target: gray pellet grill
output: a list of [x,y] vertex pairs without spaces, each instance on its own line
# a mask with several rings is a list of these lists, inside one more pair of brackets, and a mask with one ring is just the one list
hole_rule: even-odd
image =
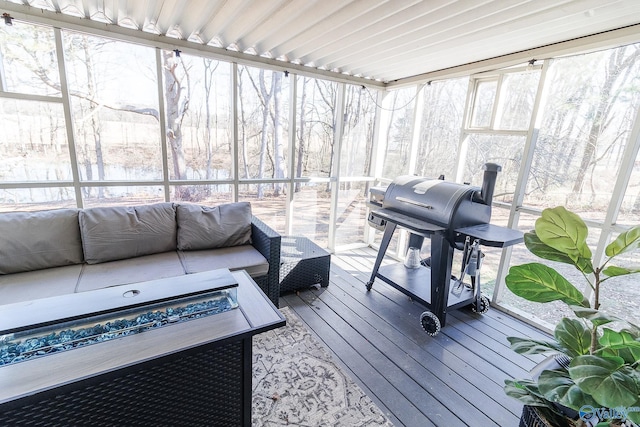
[[[371,188],[369,201],[370,213],[368,219],[370,225],[384,232],[367,290],[371,290],[374,280],[378,278],[424,305],[428,310],[421,314],[420,324],[429,335],[435,336],[445,324],[447,310],[470,305],[477,313],[485,313],[489,307],[489,299],[480,293],[480,269],[483,256],[481,246],[504,247],[523,242],[523,234],[519,231],[490,224],[492,200],[497,174],[502,169],[498,164],[488,163],[484,165],[484,178],[481,188],[468,185],[445,181],[443,177],[436,179],[412,176],[399,176],[386,189],[378,187]],[[418,268],[408,268],[401,262],[385,266],[381,264],[397,226],[409,231],[409,247],[421,248],[425,236],[431,240],[431,257],[422,259]],[[452,275],[452,261],[456,250],[462,251],[461,271],[458,277]],[[463,282],[467,274],[470,278],[470,283]]]

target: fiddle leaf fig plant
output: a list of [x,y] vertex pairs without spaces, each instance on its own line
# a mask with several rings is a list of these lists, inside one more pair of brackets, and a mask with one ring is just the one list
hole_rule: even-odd
[[[600,293],[602,284],[611,279],[640,272],[640,266],[626,267],[612,264],[617,256],[640,249],[640,225],[622,233],[604,249],[606,257],[601,266],[594,265],[593,254],[587,243],[588,227],[578,215],[560,206],[544,210],[535,224],[535,230],[525,234],[524,241],[528,250],[539,258],[571,265],[576,268],[592,291],[593,303],[589,301],[577,287],[553,268],[536,262],[511,267],[505,281],[508,288],[515,294],[530,301],[542,303],[560,300],[569,306],[577,318],[563,318],[556,325],[553,336],[554,340],[544,341],[513,337],[508,337],[512,350],[521,354],[547,354],[564,355],[567,362],[554,369],[544,370],[536,380],[505,380],[505,392],[527,405],[539,407],[554,425],[577,426],[591,425],[589,419],[597,419],[609,426],[613,421],[640,424],[640,329],[634,325],[600,311]],[[581,416],[577,419],[569,420],[561,407],[573,409]],[[605,326],[617,321],[626,326],[618,331]],[[584,417],[585,411],[591,414],[595,411],[596,417]]]

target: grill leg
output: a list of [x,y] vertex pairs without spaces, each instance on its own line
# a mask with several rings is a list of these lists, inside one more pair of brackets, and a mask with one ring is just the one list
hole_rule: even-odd
[[383,236],[378,253],[369,282],[367,282],[366,287],[368,291],[371,290],[373,284],[377,274],[379,268],[384,257],[387,249],[396,227],[396,224],[387,222],[385,228]]
[[441,327],[445,326],[448,297],[450,290],[451,273],[453,253],[453,248],[443,234],[436,233],[431,236],[431,308],[433,313],[437,316],[440,321]]

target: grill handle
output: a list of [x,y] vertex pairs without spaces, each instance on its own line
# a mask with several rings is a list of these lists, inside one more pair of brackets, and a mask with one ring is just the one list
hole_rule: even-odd
[[433,206],[411,199],[400,196],[396,197],[396,200],[416,206],[421,207],[427,209],[433,209]]

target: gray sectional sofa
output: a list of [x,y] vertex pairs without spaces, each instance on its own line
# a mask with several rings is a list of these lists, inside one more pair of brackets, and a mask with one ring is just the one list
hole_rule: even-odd
[[181,275],[222,268],[246,270],[277,307],[279,292],[280,235],[253,215],[249,202],[223,204],[214,207],[177,203],[160,203],[135,206],[99,207],[83,209],[62,209],[34,212],[13,212],[0,214],[0,305],[46,297]]

